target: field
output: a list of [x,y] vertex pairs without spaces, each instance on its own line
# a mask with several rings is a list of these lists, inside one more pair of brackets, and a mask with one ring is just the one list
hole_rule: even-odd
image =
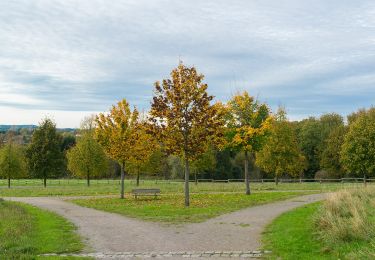
[[[0,197],[6,197],[15,196],[19,197],[38,196],[85,196],[108,195],[118,195],[120,188],[119,180],[91,180],[91,187],[87,187],[85,180],[71,179],[73,180],[48,180],[46,188],[42,187],[42,180],[28,180],[12,180],[12,187],[8,189],[6,180],[0,180]],[[311,191],[320,192],[333,191],[344,188],[362,187],[362,182],[352,183],[321,183],[317,182],[311,183],[280,183],[279,185],[269,182],[261,183],[251,183],[251,188],[253,192],[270,191]],[[244,182],[200,182],[197,186],[192,182],[190,186],[191,193],[203,193],[220,192],[240,193],[244,192]],[[173,193],[183,193],[183,183],[174,181],[160,181],[146,180],[141,182],[139,188],[160,188],[162,194]],[[126,180],[125,185],[125,191],[129,193],[134,188],[136,188],[135,181],[131,180]]]
[[149,221],[158,221],[166,223],[172,223],[177,224],[193,222],[201,222],[207,219],[226,213],[235,211],[247,207],[283,200],[297,196],[312,193],[310,192],[303,192],[257,192],[250,196],[240,193],[225,193],[193,194],[191,197],[191,204],[189,208],[184,208],[184,198],[182,194],[167,194],[158,199],[135,199],[129,196],[125,201],[118,198],[96,198],[73,200],[73,202],[79,205],[138,218]]
[[[75,227],[58,215],[24,204],[11,202],[0,201],[0,259],[34,259],[38,254],[55,253],[61,253],[78,252],[84,247],[75,231]],[[53,259],[53,257],[40,257],[43,259]]]
[[[191,183],[191,204],[189,208],[184,207],[183,182],[177,181],[143,180],[138,188],[161,188],[161,194],[157,199],[151,198],[142,198],[134,199],[130,191],[137,187],[134,180],[125,180],[125,200],[119,199],[120,182],[116,180],[92,180],[90,188],[86,186],[86,181],[74,179],[66,180],[48,180],[46,189],[42,186],[42,180],[12,180],[12,187],[8,189],[6,180],[0,180],[0,197],[39,197],[43,196],[58,197],[84,207],[93,208],[147,221],[154,221],[172,225],[178,224],[202,222],[208,219],[244,208],[292,198],[300,195],[363,188],[363,182],[347,183],[281,183],[277,185],[270,182],[251,182],[252,196],[244,195],[245,186],[243,182],[207,182]],[[0,243],[0,250],[5,258],[20,256],[26,259],[41,258],[38,254],[51,253],[78,252],[82,250],[83,246],[75,232],[75,228],[71,223],[52,213],[19,203],[0,202],[0,237],[6,237]],[[295,259],[337,259],[348,253],[355,255],[368,251],[343,244],[339,244],[334,248],[328,248],[325,243],[316,238],[313,223],[315,214],[322,205],[315,203],[284,214],[268,227],[264,236],[264,248],[275,252],[270,258]],[[365,248],[371,248],[371,243],[365,242]],[[61,259],[56,257],[46,257],[50,259]],[[15,236],[7,235],[11,233]]]

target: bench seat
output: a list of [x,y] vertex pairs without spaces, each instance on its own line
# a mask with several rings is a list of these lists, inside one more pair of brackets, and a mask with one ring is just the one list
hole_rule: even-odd
[[134,196],[136,200],[138,196],[154,196],[156,198],[159,194],[160,196],[160,189],[134,189],[133,188],[132,193]]

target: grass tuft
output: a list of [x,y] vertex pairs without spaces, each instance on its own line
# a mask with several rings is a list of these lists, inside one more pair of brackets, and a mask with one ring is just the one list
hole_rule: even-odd
[[346,190],[330,194],[317,214],[315,221],[319,236],[328,244],[340,242],[363,241],[369,241],[375,234],[375,228],[373,224],[374,212],[372,202],[375,197],[375,189],[362,189],[360,190]]

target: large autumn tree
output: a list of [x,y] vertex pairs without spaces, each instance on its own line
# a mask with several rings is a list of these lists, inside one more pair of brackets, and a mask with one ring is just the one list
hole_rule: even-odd
[[27,162],[30,173],[33,177],[43,178],[44,187],[46,187],[46,182],[47,178],[58,175],[64,168],[64,154],[62,151],[62,137],[56,130],[56,126],[54,122],[50,119],[46,118],[40,124],[38,128],[34,131],[31,142],[27,148],[26,153]]
[[341,155],[340,159],[345,169],[358,176],[375,176],[375,108],[372,108],[366,111],[361,110],[358,114],[355,120],[350,120],[349,128],[347,133],[344,138],[344,141],[342,145]]
[[261,150],[256,155],[256,164],[263,170],[274,175],[276,186],[278,183],[279,178],[285,174],[296,177],[302,173],[306,165],[306,160],[299,147],[295,131],[291,123],[287,121],[285,110],[279,109],[274,121],[272,123],[270,134]]
[[345,173],[341,161],[341,148],[344,142],[344,138],[346,134],[347,130],[347,126],[339,126],[333,129],[327,138],[324,143],[324,147],[320,156],[320,165],[322,169],[326,171],[329,177],[334,178],[340,178],[344,177]]
[[246,194],[250,195],[249,174],[248,170],[250,157],[255,158],[255,153],[260,151],[271,126],[272,117],[270,115],[270,110],[266,104],[261,103],[248,94],[248,92],[244,91],[245,92],[234,95],[227,105],[227,122],[228,130],[227,134],[229,147],[240,151],[244,151],[245,157],[244,163],[245,173]]
[[222,111],[219,105],[215,104],[211,104],[213,97],[207,93],[207,84],[203,83],[204,76],[198,73],[195,67],[188,67],[181,63],[176,68],[172,70],[170,79],[165,79],[161,82],[156,82],[150,114],[151,127],[155,136],[165,144],[165,147],[169,152],[182,157],[184,161],[185,173],[185,206],[190,206],[189,189],[190,163],[192,161],[205,151],[207,141],[218,142],[221,135],[221,130],[223,126]]
[[108,155],[119,163],[121,167],[121,193],[120,195],[123,200],[124,196],[124,182],[126,170],[126,165],[133,157],[134,149],[137,139],[136,133],[137,134],[139,127],[139,112],[135,108],[131,111],[129,104],[124,98],[122,101],[118,102],[117,106],[112,106],[112,108],[108,114],[101,113],[96,117],[97,127],[95,132],[96,134],[96,138],[103,147]]
[[21,146],[15,144],[14,145],[10,139],[7,144],[3,146],[0,150],[0,176],[8,179],[8,188],[10,188],[11,183],[11,179],[13,179],[25,176],[26,170],[25,163],[24,152]]
[[344,125],[342,116],[335,113],[326,113],[328,114],[323,114],[320,118],[310,117],[299,122],[295,122],[299,144],[306,158],[308,163],[306,168],[304,172],[305,177],[309,178],[313,178],[317,172],[321,169],[322,161],[322,155],[327,145],[326,143],[332,131],[339,127],[343,127]]
[[102,176],[106,172],[108,168],[108,160],[104,151],[102,147],[94,138],[94,132],[95,126],[93,117],[89,117],[84,119],[76,145],[68,150],[66,155],[68,162],[68,168],[75,176],[82,177],[87,179],[87,186],[90,186],[90,178]]

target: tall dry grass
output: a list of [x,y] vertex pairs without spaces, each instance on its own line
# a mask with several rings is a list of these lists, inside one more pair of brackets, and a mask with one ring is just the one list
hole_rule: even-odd
[[320,238],[329,243],[360,241],[369,241],[375,236],[374,217],[375,213],[374,209],[375,203],[375,188],[362,188],[364,189],[345,190],[330,194],[320,210],[317,214],[314,221],[318,231]]

